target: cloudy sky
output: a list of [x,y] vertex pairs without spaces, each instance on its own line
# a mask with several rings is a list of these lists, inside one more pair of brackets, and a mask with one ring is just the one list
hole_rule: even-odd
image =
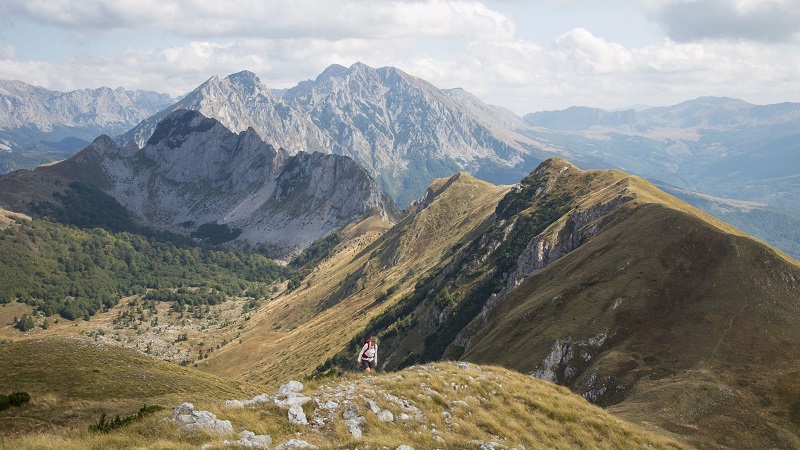
[[427,0],[0,0],[0,79],[16,79],[59,91],[102,86],[148,89],[181,96],[215,74],[222,76],[245,69],[255,72],[269,88],[285,88],[315,76],[332,63],[348,66],[359,60],[373,67],[396,66],[441,88],[463,87],[487,102],[507,107],[520,114],[579,105],[612,109],[640,105],[668,105],[705,95],[738,97],[757,104],[800,101],[800,0]]

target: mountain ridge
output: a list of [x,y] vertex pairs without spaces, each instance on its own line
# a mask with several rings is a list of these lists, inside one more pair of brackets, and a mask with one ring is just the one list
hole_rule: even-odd
[[[120,146],[132,141],[141,148],[153,132],[156,124],[172,111],[179,109],[193,109],[218,120],[236,133],[252,127],[264,140],[293,154],[300,150],[347,155],[368,169],[388,194],[403,206],[417,198],[430,181],[458,170],[483,171],[487,177],[509,182],[517,176],[526,160],[539,161],[529,153],[538,145],[515,130],[503,130],[502,123],[523,124],[509,111],[485,105],[472,95],[440,90],[428,82],[391,67],[373,68],[361,63],[347,67],[332,64],[314,79],[301,82],[277,96],[253,74],[245,71],[222,78],[215,76],[176,103],[116,139]],[[503,117],[498,123],[493,114]]]
[[[529,124],[508,110],[486,104],[462,89],[439,89],[427,82],[392,67],[373,68],[357,62],[349,67],[332,65],[315,77],[276,95],[251,72],[243,71],[223,78],[214,76],[176,103],[115,140],[121,145],[131,140],[143,147],[158,121],[177,108],[197,109],[239,133],[251,127],[267,142],[292,154],[301,151],[346,154],[368,169],[381,186],[403,208],[420,196],[432,180],[461,170],[497,184],[515,183],[548,156],[563,156],[584,168],[617,168],[678,188],[712,196],[768,204],[780,212],[740,211],[721,214],[706,202],[691,200],[713,214],[732,221],[796,256],[800,238],[781,229],[788,222],[800,220],[794,196],[799,192],[794,167],[800,111],[797,104],[755,105],[734,98],[701,97],[671,106],[622,111],[583,107],[525,115]],[[40,140],[49,150],[14,154],[11,168],[66,158],[82,141]],[[766,218],[773,224],[765,228],[757,224]]]
[[[205,236],[215,241],[262,249],[276,258],[287,258],[294,255],[317,239],[363,216],[377,214],[384,220],[391,221],[398,213],[392,201],[383,194],[368,174],[351,160],[343,156],[301,152],[291,155],[264,142],[252,128],[236,135],[219,122],[194,111],[178,110],[161,121],[142,150],[131,144],[121,148],[109,137],[101,136],[91,145],[69,160],[30,172],[15,173],[0,178],[7,187],[3,205],[13,210],[31,210],[31,202],[53,202],[52,191],[63,191],[70,182],[79,181],[97,187],[112,197],[146,225],[179,234]],[[32,185],[34,196],[17,201],[13,198],[23,192],[30,192]]]
[[[319,375],[350,367],[353,353],[364,336],[377,335],[381,343],[381,369],[392,370],[441,359],[499,364],[563,384],[593,402],[612,408],[633,421],[643,421],[677,434],[700,446],[734,446],[741,441],[757,447],[763,439],[777,446],[792,446],[798,439],[787,416],[797,392],[784,396],[786,374],[800,371],[791,355],[797,354],[791,317],[800,314],[793,303],[800,293],[800,263],[774,251],[724,223],[659,190],[642,179],[616,170],[582,171],[560,158],[547,160],[516,187],[495,187],[462,174],[434,182],[421,200],[391,230],[321,264],[306,280],[307,287],[281,297],[256,318],[259,329],[275,330],[265,335],[254,331],[243,335],[243,348],[232,347],[210,357],[206,371],[232,376],[227,367],[247,351],[248,366],[259,367],[259,379],[289,370],[308,375],[309,369],[288,355],[266,360],[286,345],[316,361],[330,355],[314,372]],[[764,326],[777,336],[763,342],[746,344]],[[744,405],[751,428],[736,427],[746,416],[736,405]],[[331,334],[322,349],[312,344]],[[671,395],[685,400],[670,407]],[[745,310],[754,322],[749,325],[740,312]],[[757,370],[743,362],[760,360]],[[747,386],[736,383],[742,377],[752,381]],[[352,330],[353,319],[363,328]],[[461,215],[461,209],[480,213]]]
[[66,92],[53,91],[19,81],[0,80],[0,174],[66,159],[82,148],[86,146],[100,134],[117,134],[127,130],[173,101],[168,95],[149,91],[102,88],[94,89],[83,89]]

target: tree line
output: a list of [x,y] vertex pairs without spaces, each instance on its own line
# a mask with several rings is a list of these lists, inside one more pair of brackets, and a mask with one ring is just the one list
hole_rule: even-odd
[[[140,294],[156,289],[152,299],[194,304],[217,303],[228,296],[266,292],[266,286],[292,278],[294,270],[280,265],[258,253],[231,249],[218,249],[185,241],[175,242],[156,235],[147,236],[127,231],[111,232],[101,228],[85,229],[38,219],[16,219],[13,223],[0,230],[0,303],[9,303],[16,300],[31,305],[47,316],[58,315],[71,320],[79,318],[88,319],[97,312],[114,306],[122,296]],[[166,295],[171,289],[188,288],[205,288],[191,291],[184,289],[171,298]]]

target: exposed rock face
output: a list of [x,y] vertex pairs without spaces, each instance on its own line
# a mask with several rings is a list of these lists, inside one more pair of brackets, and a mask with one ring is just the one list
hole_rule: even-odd
[[[358,63],[348,68],[336,65],[329,67],[314,80],[302,82],[278,97],[250,72],[237,73],[223,79],[213,77],[183,99],[116,139],[119,145],[131,143],[143,148],[155,131],[159,121],[178,109],[196,110],[208,117],[214,118],[233,131],[240,132],[252,128],[263,140],[292,154],[302,151],[318,151],[349,156],[367,169],[399,204],[406,205],[419,196],[434,178],[448,176],[459,170],[500,174],[496,169],[518,167],[537,144],[513,130],[525,126],[524,122],[509,111],[484,104],[464,90],[442,91],[427,82],[390,67],[376,69]],[[523,172],[513,171],[497,181],[510,182]]]
[[180,425],[184,428],[195,431],[202,430],[214,434],[221,435],[232,434],[234,431],[230,421],[218,419],[214,414],[208,411],[197,411],[191,403],[183,403],[172,411],[172,421]]
[[133,141],[139,148],[143,148],[157,128],[159,122],[175,111],[182,109],[198,111],[207,117],[214,118],[232,131],[238,133],[252,128],[266,142],[277,148],[285,148],[291,154],[303,151],[325,151],[328,147],[325,135],[306,117],[296,110],[289,108],[265,86],[255,74],[245,70],[222,79],[214,76],[179,101],[163,111],[149,118],[131,130],[115,139],[121,146]]
[[633,197],[621,196],[607,203],[592,206],[584,210],[575,210],[564,220],[556,224],[548,234],[537,236],[530,241],[517,260],[515,269],[509,276],[505,287],[498,295],[505,295],[521,284],[525,279],[541,270],[558,259],[566,255],[603,230],[606,222],[597,220],[606,215],[620,205],[633,199]]
[[532,141],[512,131],[496,134],[487,113],[480,111],[494,108],[477,101],[473,96],[474,106],[467,107],[465,102],[438,89],[429,83],[391,67],[375,69],[359,63],[348,68],[332,65],[312,82],[303,83],[285,93],[283,98],[288,104],[308,114],[317,125],[331,136],[330,144],[334,153],[346,154],[365,166],[400,205],[406,205],[423,193],[425,188],[434,178],[448,176],[457,171],[464,170],[473,173],[492,167],[508,168],[521,164],[528,152],[521,143],[534,145]]
[[569,384],[574,381],[579,372],[596,354],[602,347],[608,336],[604,334],[599,334],[584,340],[577,340],[570,337],[559,339],[553,344],[552,352],[542,361],[541,365],[529,374],[538,378],[555,383]]
[[97,186],[115,199],[145,224],[156,228],[207,239],[213,243],[229,242],[234,245],[261,248],[276,258],[289,258],[319,238],[368,214],[377,213],[388,219],[398,216],[395,206],[363,168],[349,158],[337,155],[299,153],[293,156],[264,142],[252,128],[235,135],[220,123],[195,111],[180,110],[166,117],[141,150],[132,144],[119,148],[111,138],[102,136],[73,158],[43,170],[69,181],[78,180]]

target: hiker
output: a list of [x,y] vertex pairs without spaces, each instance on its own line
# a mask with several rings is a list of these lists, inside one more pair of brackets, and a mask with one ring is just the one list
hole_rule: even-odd
[[358,356],[357,365],[360,369],[366,372],[370,372],[372,370],[377,370],[377,338],[373,336],[364,341],[364,344]]

